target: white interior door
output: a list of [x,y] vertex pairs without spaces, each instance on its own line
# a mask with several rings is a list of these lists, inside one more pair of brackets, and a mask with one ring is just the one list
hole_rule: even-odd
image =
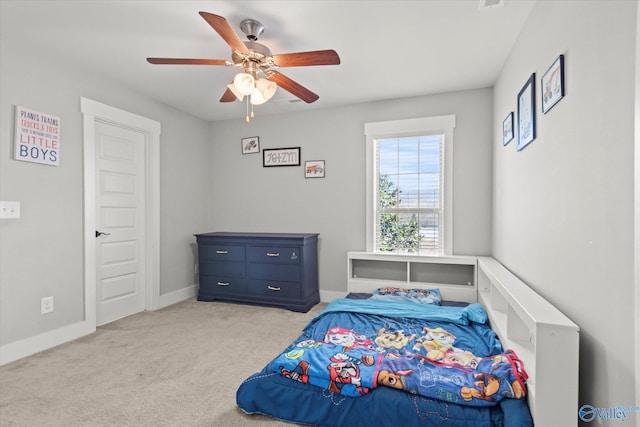
[[104,122],[96,121],[95,130],[96,239],[96,324],[100,325],[145,310],[145,199],[145,133]]

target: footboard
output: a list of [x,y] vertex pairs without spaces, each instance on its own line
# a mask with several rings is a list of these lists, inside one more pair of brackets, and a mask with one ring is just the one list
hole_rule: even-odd
[[523,361],[526,370],[529,375],[528,386],[528,400],[532,416],[537,426],[577,426],[579,349],[579,328],[561,312],[535,292],[497,261],[489,257],[478,257],[478,300],[485,308],[489,316],[492,328],[499,336],[504,347],[513,349]]

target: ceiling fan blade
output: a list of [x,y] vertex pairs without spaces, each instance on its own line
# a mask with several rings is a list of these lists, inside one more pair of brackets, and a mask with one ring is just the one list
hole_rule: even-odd
[[154,58],[150,57],[152,58],[147,58],[147,61],[152,64],[165,64],[188,65],[227,65],[227,61],[219,59],[201,59],[179,58]]
[[319,96],[296,82],[287,77],[282,74],[278,73],[274,71],[270,71],[267,76],[268,79],[275,82],[279,86],[285,90],[299,98],[307,103],[311,103],[316,101],[319,97]]
[[293,53],[273,55],[273,59],[276,65],[280,67],[311,66],[322,65],[336,65],[340,64],[340,58],[335,50],[320,50],[318,51],[314,51]]
[[248,54],[249,50],[244,43],[233,29],[225,18],[211,13],[201,11],[199,13],[210,25],[225,41],[233,50]]
[[226,90],[220,99],[220,102],[232,102],[237,100],[238,99],[232,91],[228,88]]

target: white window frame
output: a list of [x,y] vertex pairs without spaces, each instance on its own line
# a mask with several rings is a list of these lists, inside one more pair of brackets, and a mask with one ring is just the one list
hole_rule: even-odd
[[455,115],[439,116],[366,123],[363,129],[366,137],[366,248],[367,252],[374,252],[375,233],[375,211],[374,207],[377,184],[375,177],[374,159],[375,141],[378,140],[439,133],[444,135],[444,165],[443,169],[444,184],[443,206],[444,222],[444,242],[443,249],[444,255],[453,255],[453,146],[454,131],[456,119]]

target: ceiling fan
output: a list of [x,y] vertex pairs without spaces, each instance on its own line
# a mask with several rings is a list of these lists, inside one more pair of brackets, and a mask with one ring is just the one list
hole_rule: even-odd
[[243,42],[224,17],[205,12],[198,12],[232,49],[231,60],[215,59],[167,58],[156,58],[150,57],[146,60],[152,64],[215,65],[235,66],[240,67],[244,70],[237,75],[221,97],[220,102],[231,102],[237,99],[242,100],[246,94],[252,105],[257,105],[265,102],[272,96],[278,86],[304,101],[308,103],[314,102],[320,97],[308,89],[277,71],[278,68],[302,66],[331,65],[340,64],[340,58],[334,50],[323,50],[282,54],[272,54],[268,47],[257,42],[258,38],[264,32],[264,26],[258,21],[251,19],[245,19],[240,24],[241,30],[245,33],[248,40]]

